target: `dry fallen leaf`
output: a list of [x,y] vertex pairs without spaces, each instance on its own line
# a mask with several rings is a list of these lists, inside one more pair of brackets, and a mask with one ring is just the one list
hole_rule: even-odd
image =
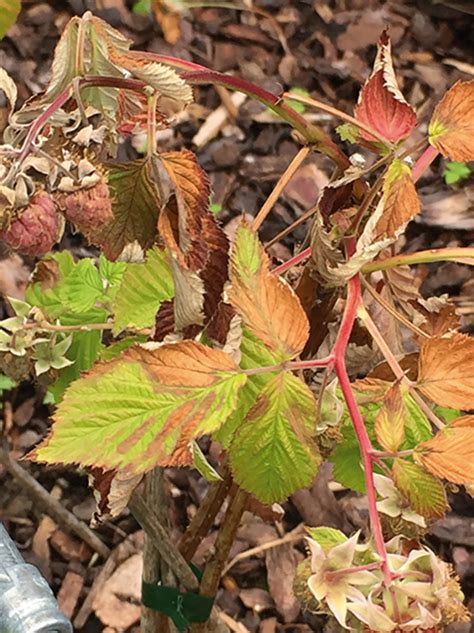
[[67,571],[62,583],[57,597],[58,605],[61,610],[68,618],[72,618],[84,584],[84,578],[80,575],[71,571]]
[[142,557],[139,553],[132,556],[120,565],[104,585],[93,601],[93,608],[97,616],[103,624],[124,631],[134,624],[139,620],[141,610],[140,606],[141,592]]
[[301,559],[292,544],[285,544],[268,550],[266,554],[267,579],[271,596],[275,602],[276,607],[278,611],[282,616],[285,622],[293,622],[301,609],[298,601],[295,596],[293,589],[293,584],[296,572],[296,568]]

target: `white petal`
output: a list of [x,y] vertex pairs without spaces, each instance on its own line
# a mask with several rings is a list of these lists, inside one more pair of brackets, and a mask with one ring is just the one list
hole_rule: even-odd
[[412,598],[419,599],[424,601],[431,602],[436,600],[431,583],[427,582],[408,581],[402,582],[398,585],[399,589],[405,593]]
[[329,566],[331,570],[337,570],[346,568],[351,566],[360,533],[360,530],[346,541],[332,548],[327,554]]
[[322,547],[314,540],[310,538],[306,538],[306,541],[309,547],[311,555],[311,568],[313,572],[317,572],[321,568],[323,564],[326,559],[326,555]]
[[360,601],[348,604],[348,610],[352,612],[357,618],[366,624],[375,631],[392,631],[397,628],[397,624],[389,618],[387,614],[380,608],[367,600],[363,602]]
[[316,573],[309,577],[308,582],[308,586],[310,590],[318,601],[320,601],[325,598],[328,590],[328,585],[325,580],[322,573]]
[[404,509],[401,514],[402,518],[407,521],[415,524],[423,528],[426,528],[426,521],[424,517],[416,512],[408,509]]
[[347,600],[346,596],[344,592],[340,590],[330,590],[326,597],[326,601],[329,608],[341,626],[348,628],[346,625],[347,605]]
[[376,503],[378,511],[382,513],[394,518],[400,516],[402,512],[401,508],[397,501],[392,498],[387,498],[383,500]]
[[349,573],[344,577],[347,583],[353,585],[359,585],[371,586],[379,582],[379,578],[373,573],[369,571],[358,571],[360,572]]
[[390,478],[384,476],[376,473],[373,475],[375,487],[380,496],[385,497],[391,497],[395,495],[398,496],[397,490],[393,482]]

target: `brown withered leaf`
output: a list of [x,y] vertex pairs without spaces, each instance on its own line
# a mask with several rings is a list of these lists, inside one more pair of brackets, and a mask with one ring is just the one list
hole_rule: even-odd
[[463,162],[474,160],[474,80],[468,81],[459,81],[455,83],[438,104],[435,109],[429,127],[429,139],[431,144],[440,151],[442,155],[452,160]]
[[134,161],[115,163],[109,167],[109,185],[112,199],[113,219],[94,236],[92,241],[102,247],[106,256],[114,261],[128,244],[137,241],[143,249],[148,249],[155,241],[157,234],[156,225],[159,207],[162,202],[162,194],[159,190],[154,179],[153,166],[153,159],[139,159]]
[[391,452],[396,452],[403,441],[405,432],[405,424],[406,410],[400,389],[399,383],[395,383],[386,393],[384,397],[384,403],[375,419],[375,431],[378,442],[384,449]]
[[111,518],[118,516],[126,507],[134,490],[139,484],[143,475],[130,475],[116,470],[106,471],[100,468],[91,468],[89,476],[89,483],[93,490],[97,508],[92,520],[92,526],[94,527]]
[[410,167],[402,161],[397,159],[392,162],[385,177],[383,192],[383,209],[375,225],[374,232],[374,240],[397,237],[400,230],[416,215],[420,212],[420,202],[413,181]]
[[474,415],[468,415],[455,420],[444,429],[440,431],[431,439],[418,446],[414,456],[417,462],[434,475],[459,484],[471,484],[474,480]]
[[426,300],[420,297],[415,307],[416,311],[424,318],[423,322],[419,325],[421,329],[431,336],[439,336],[459,329],[460,325],[460,319],[456,312],[455,306],[446,295],[439,297],[431,297]]
[[199,165],[194,154],[187,150],[179,152],[168,152],[160,155],[160,161],[163,169],[169,180],[172,193],[161,212],[158,224],[159,231],[170,253],[176,292],[174,307],[175,328],[179,331],[185,331],[190,326],[203,326],[213,318],[222,299],[223,288],[228,276],[228,242],[227,238],[208,209],[210,189],[208,178]]
[[[407,137],[415,127],[417,118],[414,109],[408,104],[400,90],[396,79],[392,61],[390,40],[386,29],[381,35],[378,45],[378,50],[372,73],[361,91],[354,113],[356,119],[369,125],[389,142],[397,142]],[[362,130],[359,135],[365,140],[370,141],[376,140],[373,136]]]
[[422,344],[419,361],[419,380],[417,386],[424,395],[440,406],[468,410],[474,408],[474,339],[461,333],[455,333],[450,336],[437,336],[429,339]]
[[307,318],[297,297],[289,285],[278,276],[271,273],[269,267],[269,259],[256,234],[243,222],[237,232],[232,251],[231,264],[231,284],[227,291],[230,302],[245,324],[271,351],[276,353],[282,360],[289,360],[301,352],[308,338],[309,326]]

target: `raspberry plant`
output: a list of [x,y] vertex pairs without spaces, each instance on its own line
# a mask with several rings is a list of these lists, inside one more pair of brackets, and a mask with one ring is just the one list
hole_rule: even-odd
[[[357,631],[440,631],[446,623],[467,618],[459,585],[450,568],[422,543],[429,524],[447,512],[446,485],[474,482],[474,416],[460,413],[474,408],[474,341],[459,331],[459,318],[445,297],[422,298],[410,265],[449,260],[472,265],[474,249],[449,248],[400,254],[396,241],[421,209],[415,184],[439,153],[451,161],[474,161],[474,81],[455,83],[434,110],[425,140],[411,141],[418,117],[397,86],[387,32],[382,33],[372,74],[362,89],[352,116],[300,94],[275,96],[244,80],[224,75],[190,62],[152,53],[129,51],[130,42],[100,19],[88,14],[69,22],[57,47],[48,89],[15,111],[16,86],[3,70],[0,81],[12,109],[1,150],[1,238],[21,254],[40,256],[24,301],[11,300],[12,316],[0,323],[1,366],[16,380],[32,376],[48,385],[57,405],[50,433],[28,456],[39,463],[79,465],[89,472],[98,498],[98,520],[119,514],[132,498],[132,509],[140,506],[137,486],[160,466],[193,466],[214,483],[179,545],[180,562],[189,561],[228,495],[229,503],[218,537],[216,550],[207,563],[198,591],[212,601],[241,516],[253,495],[262,505],[278,502],[311,483],[323,458],[333,462],[335,480],[367,495],[371,528],[365,538],[324,527],[308,529],[309,559],[300,567],[296,589],[305,608],[333,615],[341,627]],[[210,210],[210,183],[192,151],[159,151],[155,132],[173,124],[173,115],[193,100],[193,85],[217,84],[249,94],[294,129],[302,147],[251,225],[242,221],[231,245]],[[324,152],[335,164],[335,173],[314,211],[308,246],[288,261],[274,268],[256,233],[285,185],[310,152]],[[342,120],[339,137],[377,155],[372,165],[349,158],[325,131],[307,122],[285,99],[328,111]],[[67,222],[101,250],[100,257],[75,261],[67,251],[52,251]],[[141,129],[147,132],[147,155],[124,162],[117,157],[121,138]],[[210,465],[195,440],[207,434],[223,446],[219,473]],[[203,618],[174,620],[181,630],[219,630]],[[362,352],[371,369],[363,379],[347,365]],[[168,562],[170,544],[153,541]],[[376,309],[384,311],[383,328],[372,317]],[[361,336],[371,344],[360,347]]]

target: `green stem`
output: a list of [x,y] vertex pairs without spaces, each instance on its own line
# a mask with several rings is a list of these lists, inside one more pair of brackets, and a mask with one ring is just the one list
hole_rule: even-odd
[[414,265],[426,263],[432,263],[440,261],[453,261],[467,265],[474,266],[474,247],[466,247],[464,248],[452,248],[432,249],[406,254],[402,254],[380,261],[376,261],[368,263],[361,269],[364,274],[386,270],[397,267],[407,265]]

